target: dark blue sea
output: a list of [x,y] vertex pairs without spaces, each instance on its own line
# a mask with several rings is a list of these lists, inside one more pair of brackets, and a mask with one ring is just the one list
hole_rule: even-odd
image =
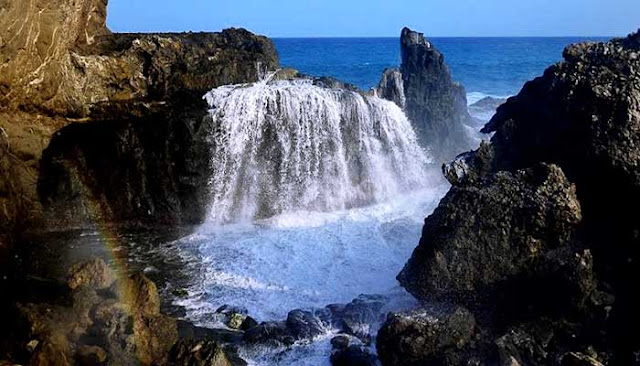
[[[487,95],[503,97],[516,94],[526,81],[542,74],[547,67],[561,60],[564,47],[570,44],[589,40],[596,41],[609,39],[601,37],[587,37],[583,38],[434,38],[430,39],[444,55],[454,78],[465,86],[471,102]],[[316,76],[331,76],[350,83],[366,90],[377,85],[384,68],[399,66],[400,60],[399,38],[281,38],[274,40],[278,50],[282,66],[294,68],[303,73]]]

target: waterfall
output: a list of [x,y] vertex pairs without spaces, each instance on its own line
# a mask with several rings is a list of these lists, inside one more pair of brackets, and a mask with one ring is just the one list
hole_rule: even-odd
[[362,206],[387,200],[400,193],[419,188],[425,184],[426,168],[430,160],[426,152],[418,145],[415,133],[403,111],[393,103],[374,96],[364,96],[357,92],[317,86],[310,80],[274,81],[266,79],[253,84],[224,86],[214,89],[205,95],[215,127],[211,137],[213,149],[212,159],[213,175],[211,179],[212,199],[209,220],[220,223],[265,218],[287,212],[304,211],[332,211]]

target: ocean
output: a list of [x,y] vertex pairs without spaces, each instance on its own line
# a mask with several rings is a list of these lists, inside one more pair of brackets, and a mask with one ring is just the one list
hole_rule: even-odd
[[[431,38],[430,40],[444,56],[454,79],[465,86],[470,104],[486,96],[505,97],[517,94],[525,82],[541,75],[546,68],[561,60],[564,47],[570,44],[586,41],[603,41],[611,37],[555,37],[553,38]],[[274,42],[279,53],[281,66],[295,68],[303,73],[315,76],[331,76],[366,90],[377,85],[385,68],[396,67],[400,64],[400,47],[398,38],[275,38]]]

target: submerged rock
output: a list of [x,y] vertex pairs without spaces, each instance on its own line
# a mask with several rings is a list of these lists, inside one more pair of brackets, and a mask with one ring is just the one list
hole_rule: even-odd
[[435,156],[437,162],[447,161],[455,156],[471,147],[471,141],[464,126],[470,124],[472,119],[467,110],[466,93],[463,86],[452,81],[449,69],[445,63],[443,55],[420,33],[404,28],[401,35],[401,52],[402,62],[399,70],[391,69],[385,71],[376,93],[381,97],[394,102],[404,110],[412,124],[422,145],[430,150]]

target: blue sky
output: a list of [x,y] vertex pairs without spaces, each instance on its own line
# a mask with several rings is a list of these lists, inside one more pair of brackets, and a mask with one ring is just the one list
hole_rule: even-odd
[[122,32],[177,31],[214,31],[229,27],[244,27],[254,32],[272,37],[325,37],[364,36],[373,37],[398,36],[402,26],[409,26],[423,32],[432,37],[443,36],[566,36],[625,35],[640,27],[640,0],[415,0],[193,0],[109,0],[108,26],[114,31]]

